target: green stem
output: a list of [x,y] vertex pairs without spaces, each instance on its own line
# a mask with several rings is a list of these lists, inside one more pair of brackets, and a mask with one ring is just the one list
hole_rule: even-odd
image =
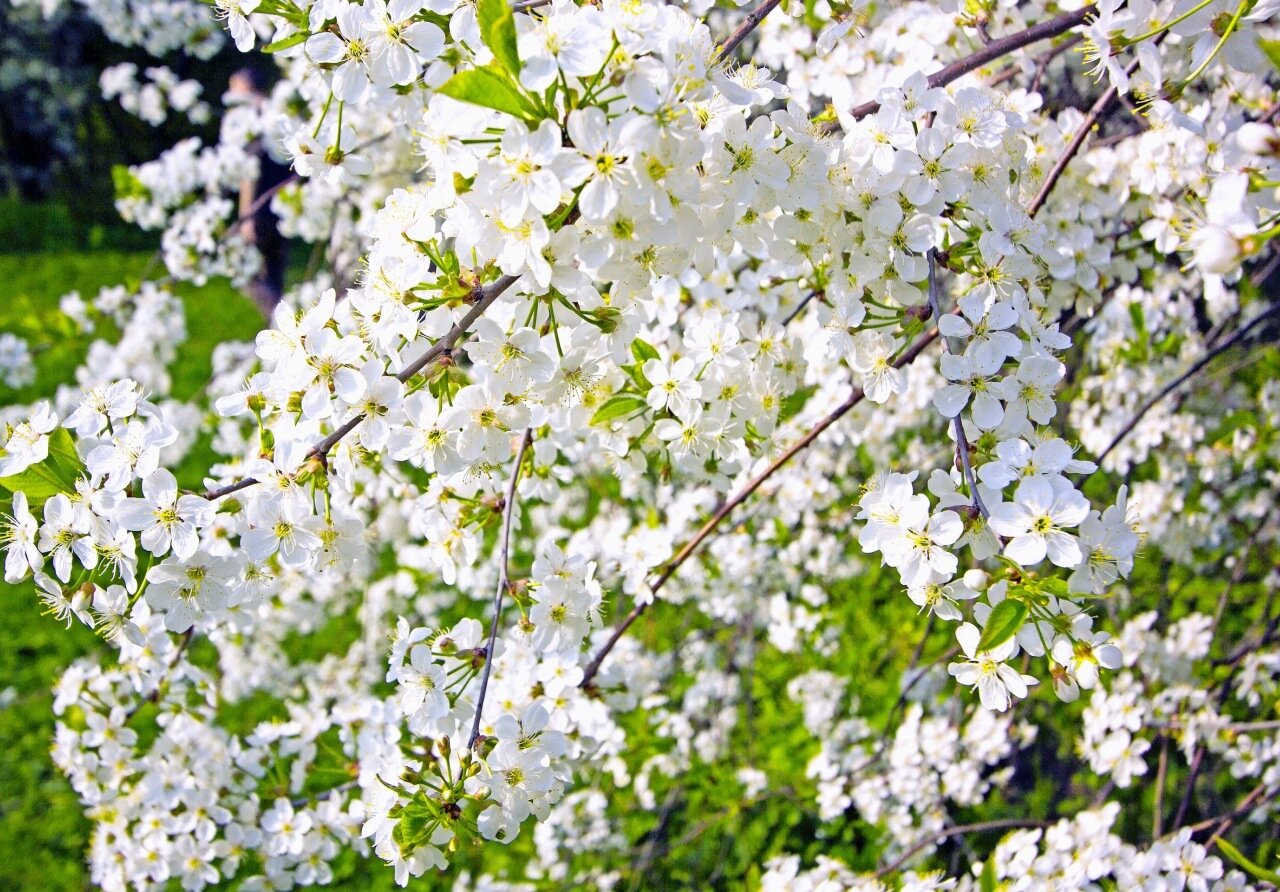
[[1225,45],[1226,41],[1236,29],[1246,9],[1250,4],[1250,0],[1243,0],[1238,7],[1212,51],[1181,83],[1181,88],[1184,89],[1204,72],[1208,66],[1216,57]]
[[1155,27],[1143,34],[1134,38],[1124,37],[1124,46],[1131,46],[1153,37],[1184,21],[1210,5],[1215,0],[1204,0],[1183,14],[1161,25]]
[[328,113],[334,95],[331,91],[322,109],[322,113],[313,132],[312,137],[314,139],[318,138],[319,133]]

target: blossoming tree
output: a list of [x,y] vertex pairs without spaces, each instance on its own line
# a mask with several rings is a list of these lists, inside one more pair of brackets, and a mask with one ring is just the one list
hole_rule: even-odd
[[[119,212],[162,237],[163,275],[62,307],[81,331],[115,322],[52,402],[7,407],[0,460],[5,571],[60,620],[92,626],[105,643],[57,682],[54,755],[95,823],[87,857],[100,887],[280,889],[334,883],[360,858],[386,862],[388,878],[483,889],[747,885],[776,889],[1239,889],[1274,882],[1280,785],[1280,614],[1275,606],[1280,448],[1275,234],[1280,233],[1280,141],[1273,0],[856,3],[508,0],[80,0],[114,41],[207,56],[227,30],[241,52],[265,46],[282,74],[267,102],[226,108],[216,145],[190,140],[118,177]],[[172,282],[251,278],[261,260],[242,234],[235,197],[258,139],[292,166],[292,176],[265,195],[288,235],[315,245],[315,260],[253,344],[223,343],[208,387],[192,401],[169,400],[167,367],[186,328]],[[166,68],[105,75],[103,89],[153,120],[210,107]],[[0,356],[10,383],[30,377],[30,345],[6,334]],[[198,439],[220,456],[189,485],[173,473]]]

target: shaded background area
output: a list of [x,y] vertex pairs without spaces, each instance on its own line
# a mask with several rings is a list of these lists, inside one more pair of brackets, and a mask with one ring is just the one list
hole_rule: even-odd
[[[121,224],[113,204],[112,166],[149,161],[184,137],[199,136],[208,141],[216,137],[220,101],[232,72],[245,64],[246,57],[228,45],[207,61],[178,52],[158,60],[139,48],[126,48],[110,42],[78,4],[68,3],[46,20],[37,4],[18,7],[0,3],[0,198],[0,252],[107,247],[142,249],[158,246],[158,235]],[[160,127],[153,126],[124,111],[117,102],[103,100],[98,80],[104,68],[130,61],[141,69],[164,64],[181,78],[201,82],[204,98],[215,110],[209,123],[198,127],[179,115],[171,115]]]
[[[180,77],[202,83],[202,98],[218,110],[229,75],[245,61],[232,47],[205,61],[178,54],[162,59],[111,43],[77,4],[66,5],[47,21],[36,6],[0,5],[0,279],[6,286],[0,304],[0,330],[28,337],[36,353],[37,379],[32,386],[15,391],[0,384],[0,405],[24,404],[50,395],[86,354],[88,339],[42,343],[41,331],[64,295],[75,290],[88,299],[101,289],[139,278],[159,244],[159,235],[121,222],[113,204],[112,166],[147,162],[184,137],[216,138],[218,114],[201,127],[176,114],[156,128],[102,97],[98,79],[105,68],[126,61],[143,68],[164,64]],[[0,584],[0,734],[0,890],[76,890],[88,888],[85,853],[90,827],[76,795],[49,757],[54,728],[52,686],[72,660],[101,650],[94,634],[78,624],[69,631],[42,613],[28,586]],[[252,339],[262,319],[248,300],[222,280],[201,288],[178,286],[190,319],[197,318],[174,366],[174,396],[190,397],[209,379],[211,350],[224,339]]]
[[[103,645],[92,632],[78,622],[69,630],[50,616],[44,616],[28,582],[13,586],[0,581],[0,762],[0,890],[75,890],[89,888],[84,858],[91,827],[72,788],[52,762],[49,751],[54,739],[53,684],[73,659],[103,652]],[[40,249],[15,253],[6,241],[0,254],[0,282],[4,282],[4,297],[0,302],[0,330],[22,334],[57,314],[60,296],[74,290],[89,298],[101,288],[139,277],[151,256],[151,251]],[[188,317],[188,336],[172,369],[175,397],[189,398],[209,380],[212,349],[223,340],[252,339],[262,322],[254,305],[223,281],[200,288],[181,284],[173,290],[182,297]],[[36,354],[36,383],[17,391],[0,384],[0,405],[24,404],[52,394],[86,356],[89,338],[31,343]],[[68,209],[53,204],[25,205],[10,197],[0,207],[5,236],[47,226],[44,232],[55,245],[57,233],[74,219]],[[187,485],[199,486],[200,469],[213,460],[207,444],[198,442],[189,460]],[[127,236],[126,226],[103,227],[112,239]]]

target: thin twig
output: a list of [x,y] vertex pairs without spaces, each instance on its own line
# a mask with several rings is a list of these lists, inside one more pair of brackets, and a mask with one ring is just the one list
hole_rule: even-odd
[[[980,496],[970,454],[970,448],[962,420],[963,408],[953,417],[953,424],[956,440],[956,453],[960,460],[965,481],[969,489],[973,508],[984,518],[989,517],[989,513]],[[940,305],[940,288],[936,269],[937,263],[937,251],[931,248],[928,253],[928,302],[935,320],[940,326],[942,315]],[[944,352],[952,353],[949,338],[944,336],[941,339]]]
[[[1052,61],[1064,52],[1075,46],[1083,40],[1083,36],[1076,34],[1034,57],[1037,67],[1036,76],[1040,76]],[[1025,70],[1016,63],[1012,63],[988,81],[988,86],[998,86],[1012,79]],[[1033,79],[1033,88],[1035,83]]]
[[1152,840],[1158,840],[1163,834],[1163,817],[1164,799],[1167,781],[1169,738],[1167,734],[1160,734],[1161,743],[1155,787],[1152,824]]
[[532,429],[525,429],[511,467],[503,508],[503,521],[498,547],[498,569],[499,575],[494,600],[494,607],[485,656],[485,660],[468,747],[473,749],[480,734],[480,725],[492,668],[496,639],[504,598],[510,584],[509,571],[510,536],[516,501],[516,492],[524,457],[532,439]]
[[818,289],[813,289],[785,316],[781,323],[784,328],[788,326],[805,308],[810,302],[816,298],[822,299],[822,292]]
[[944,829],[919,841],[896,859],[883,867],[878,868],[875,874],[878,877],[894,872],[924,848],[954,836],[1001,829],[1028,828],[1043,828],[1050,824],[1046,821],[1023,819],[1001,819],[965,825],[959,825]]
[[[760,486],[797,454],[810,445],[818,436],[862,401],[865,393],[861,388],[855,387],[848,398],[820,421],[729,500],[723,503],[715,513],[667,564],[650,587],[651,594],[656,595],[684,562],[688,560],[728,515],[751,496]],[[646,612],[653,599],[643,602],[638,602],[617,626],[586,668],[580,687],[590,687],[607,656],[635,621]],[[939,336],[935,327],[921,337],[894,360],[893,367],[899,368],[912,362]]]
[[1212,624],[1210,628],[1210,645],[1212,646],[1218,632],[1232,593],[1235,587],[1241,583],[1247,573],[1250,558],[1254,547],[1260,534],[1270,517],[1270,511],[1263,513],[1251,531],[1244,547],[1221,594],[1217,603]]
[[1141,405],[1135,414],[1115,436],[1105,449],[1098,455],[1097,460],[1100,464],[1137,425],[1152,408],[1224,352],[1236,346],[1258,325],[1280,312],[1280,304],[1275,304],[1257,315],[1249,322],[1236,331],[1233,336],[1206,354],[1189,368]]
[[713,61],[718,62],[725,60],[763,21],[771,11],[780,4],[781,0],[765,0],[751,11],[746,18],[724,43],[713,57]]
[[[1082,24],[1097,10],[1092,4],[1079,10],[1064,13],[1056,17],[1023,30],[994,40],[968,56],[954,62],[928,76],[927,83],[930,88],[943,86],[988,63],[1030,44],[1057,36]],[[881,104],[877,101],[869,101],[853,108],[850,113],[853,119],[859,120],[879,110]]]
[[1199,822],[1188,827],[1193,833],[1216,826],[1211,839],[1218,837],[1238,818],[1271,800],[1280,794],[1280,787],[1276,787],[1267,792],[1267,783],[1264,781],[1251,790],[1239,804],[1229,812]]
[[[456,323],[420,357],[411,363],[395,376],[403,384],[449,351],[456,343],[498,298],[517,281],[517,277],[507,275],[478,290],[479,297],[464,316]],[[307,458],[318,458],[323,460],[336,444],[365,420],[365,413],[358,413],[313,446],[307,454]],[[249,477],[208,491],[204,495],[204,499],[215,500],[260,483],[256,478]]]
[[184,631],[178,646],[164,668],[162,674],[155,687],[148,695],[137,702],[125,715],[124,722],[126,723],[134,717],[147,702],[154,703],[158,702],[162,694],[162,689],[169,681],[169,676],[189,647],[194,637],[195,627],[193,626]]
[[[1101,117],[1109,111],[1118,101],[1119,92],[1114,83],[1097,99],[1074,134],[1067,147],[1059,157],[1027,209],[1028,215],[1033,218],[1047,200],[1063,173]],[[1131,73],[1139,66],[1136,58],[1126,67],[1126,73]]]

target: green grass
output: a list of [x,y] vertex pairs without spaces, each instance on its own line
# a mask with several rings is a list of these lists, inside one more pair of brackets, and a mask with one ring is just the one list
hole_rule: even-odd
[[[13,586],[0,583],[0,690],[11,703],[0,710],[0,890],[79,890],[88,886],[84,857],[91,829],[75,793],[54,766],[49,755],[54,729],[51,687],[68,663],[103,647],[91,632],[78,624],[68,632],[51,617],[42,616],[30,583]],[[0,305],[0,330],[20,333],[38,347],[36,383],[17,392],[0,386],[0,406],[51,396],[87,353],[88,340],[59,335],[55,329],[59,298],[75,290],[88,300],[103,287],[137,279],[147,266],[149,254],[92,250],[85,253],[41,252],[22,255],[0,255],[0,278],[7,298]],[[225,340],[252,338],[262,323],[254,305],[224,282],[200,288],[181,286],[174,290],[184,298],[189,339],[181,346],[173,369],[174,397],[191,397],[209,378],[213,346]],[[203,468],[211,456],[196,454],[188,464]]]
[[0,255],[26,255],[35,252],[78,250],[93,251],[108,249],[131,251],[151,251],[160,244],[158,234],[123,225],[107,226],[78,219],[66,204],[53,202],[38,204],[27,203],[14,196],[0,194]]

